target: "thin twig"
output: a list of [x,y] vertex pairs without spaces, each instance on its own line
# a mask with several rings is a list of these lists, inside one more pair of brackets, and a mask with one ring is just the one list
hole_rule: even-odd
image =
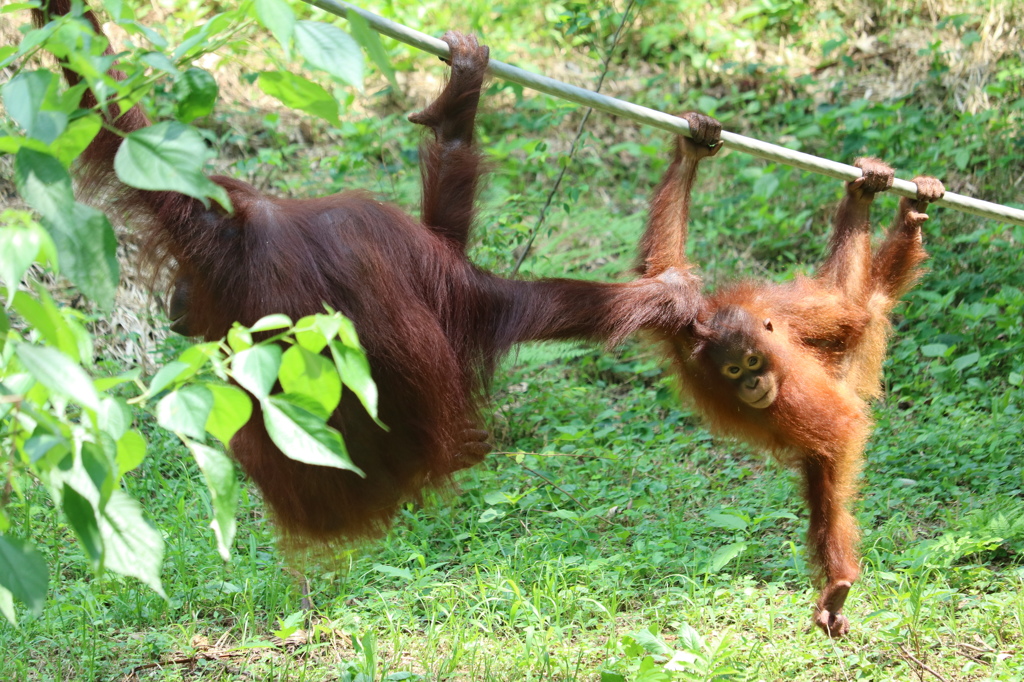
[[942,675],[927,665],[912,654],[900,643],[898,647],[904,657],[908,659],[920,667],[924,671],[929,673],[942,682],[949,682]]
[[518,465],[527,471],[544,481],[552,487],[558,490],[568,497],[579,506],[583,510],[589,511],[589,508],[584,505],[581,501],[543,474],[520,462],[517,462]]
[[613,462],[619,462],[621,458],[613,457],[608,457],[586,453],[569,453],[547,452],[531,452],[519,450],[515,451],[496,451],[491,454],[496,455],[514,458],[523,455],[529,455],[539,457],[562,457],[580,460],[603,460]]
[[[846,682],[853,682],[849,671],[836,638],[829,637],[829,641],[831,645],[835,658],[843,677]],[[815,626],[811,625],[811,629],[813,630]]]
[[972,654],[966,651],[955,649],[955,653],[979,664],[988,666],[992,665],[990,661],[987,661],[980,657]]
[[[165,660],[141,664],[134,667],[131,674],[132,675],[142,671],[168,666],[185,665],[194,665],[203,660],[221,662],[231,658],[245,655],[253,649],[249,649],[245,651],[215,652],[202,652],[189,656],[178,657]],[[273,647],[261,647],[266,649],[270,649]]]
[[[548,195],[535,224],[511,272],[513,276],[519,272],[520,268],[532,249],[533,244],[546,218],[547,212],[556,194],[574,156],[588,120],[593,111],[593,107],[588,107],[585,112],[579,124],[568,155],[566,163],[562,164],[557,178]],[[594,91],[599,92],[608,73],[611,59],[618,44],[622,32],[634,4],[634,0],[630,0],[623,13],[621,21],[614,34],[611,45],[607,51],[603,61],[601,73]]]

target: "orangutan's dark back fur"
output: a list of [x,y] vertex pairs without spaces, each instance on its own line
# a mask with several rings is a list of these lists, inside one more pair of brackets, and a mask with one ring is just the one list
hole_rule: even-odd
[[[441,96],[414,120],[432,129],[435,137],[422,146],[423,201],[420,221],[362,191],[303,200],[270,198],[243,181],[216,176],[211,179],[227,191],[234,209],[233,215],[177,193],[136,190],[119,183],[112,168],[121,137],[103,131],[81,156],[76,171],[83,194],[147,234],[147,259],[172,266],[179,286],[186,287],[187,330],[208,340],[222,337],[236,320],[247,325],[270,313],[284,313],[294,319],[323,310],[324,302],[354,320],[379,390],[379,417],[391,430],[378,427],[348,391],[329,422],[342,433],[354,463],[366,473],[365,479],[351,472],[292,461],[271,443],[258,410],[230,443],[235,457],[260,488],[282,531],[296,538],[316,541],[353,540],[385,530],[399,504],[429,485],[444,485],[453,471],[475,463],[460,456],[462,433],[477,421],[481,393],[498,360],[513,344],[530,339],[577,338],[616,340],[642,326],[688,319],[669,287],[658,281],[606,284],[557,279],[528,282],[502,279],[476,268],[465,258],[482,159],[473,141],[474,120],[488,53],[471,38],[449,33],[453,75]],[[114,106],[105,114],[124,133],[150,124],[138,106],[119,116]],[[50,0],[49,15],[68,14],[69,0]],[[96,100],[87,92],[81,106],[93,107]],[[98,21],[88,12],[86,17],[98,31]],[[37,22],[45,21],[42,11],[33,11]],[[66,71],[69,81],[77,83],[78,75]]]

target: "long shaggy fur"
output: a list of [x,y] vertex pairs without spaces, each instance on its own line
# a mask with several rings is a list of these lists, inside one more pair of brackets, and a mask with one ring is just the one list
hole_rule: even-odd
[[[460,455],[466,427],[477,420],[482,391],[499,358],[516,342],[539,339],[593,339],[614,342],[642,327],[670,327],[695,315],[676,284],[654,279],[618,284],[552,279],[526,282],[503,279],[475,267],[466,257],[481,160],[473,139],[474,121],[488,53],[470,37],[452,33],[445,37],[452,49],[452,75],[440,98],[412,119],[434,131],[421,150],[423,181],[422,215],[419,220],[361,191],[303,200],[270,197],[244,182],[221,176],[211,178],[227,191],[234,209],[233,215],[177,193],[135,190],[119,183],[112,166],[121,137],[104,130],[84,152],[75,171],[84,193],[144,231],[149,240],[149,258],[174,266],[189,332],[211,340],[222,337],[236,320],[247,325],[270,313],[284,313],[294,319],[323,310],[324,302],[353,319],[379,391],[379,417],[391,430],[380,429],[348,391],[329,422],[344,436],[353,462],[366,473],[365,479],[349,471],[305,464],[288,459],[270,440],[258,411],[233,439],[230,448],[247,474],[257,483],[285,535],[321,543],[379,535],[387,526],[399,505],[427,486],[444,485],[454,471],[479,461]],[[125,134],[150,124],[138,106],[122,114],[109,106],[107,120]],[[47,13],[34,11],[37,22],[70,12],[70,0],[50,0]],[[95,107],[95,97],[87,91],[81,106]],[[99,32],[99,24],[89,11],[84,18]],[[66,70],[69,81],[78,82],[78,75]]]
[[[847,194],[837,211],[827,259],[812,278],[802,277],[788,283],[737,282],[697,301],[698,314],[693,324],[661,334],[684,390],[714,430],[770,450],[782,462],[802,471],[810,514],[808,545],[821,591],[814,622],[831,635],[845,635],[849,622],[840,612],[849,589],[858,576],[857,527],[849,508],[872,423],[866,399],[880,395],[880,375],[890,329],[889,312],[919,276],[919,265],[925,258],[920,232],[923,206],[905,199],[884,243],[872,253],[868,212],[874,194],[892,184],[892,170],[875,159],[861,159],[865,179],[849,183]],[[648,230],[641,243],[644,276],[679,271],[694,279],[685,251],[691,191],[699,160],[715,153],[716,131],[697,143],[680,138],[675,159],[653,199]],[[765,406],[755,407],[739,398],[737,384],[724,379],[720,357],[752,356],[768,369],[757,378],[777,391]],[[715,129],[707,118],[690,114],[691,132]],[[931,192],[941,197],[941,184],[933,179],[918,178],[934,185]],[[756,382],[746,387],[753,392],[763,385]]]

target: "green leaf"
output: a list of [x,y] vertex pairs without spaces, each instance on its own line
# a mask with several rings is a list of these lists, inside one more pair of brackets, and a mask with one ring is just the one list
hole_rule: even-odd
[[696,630],[689,624],[684,622],[679,627],[677,631],[678,641],[685,648],[691,651],[699,651],[703,650],[705,645],[704,640]]
[[150,52],[144,54],[139,57],[139,61],[151,67],[156,70],[161,71],[176,78],[181,73],[173,61],[164,54],[160,52]]
[[64,167],[69,167],[89,145],[98,133],[102,126],[102,117],[95,112],[71,121],[61,135],[50,145],[50,149]]
[[274,331],[274,330],[290,328],[292,325],[291,319],[285,314],[273,314],[262,317],[258,320],[249,328],[250,332]]
[[177,381],[183,381],[193,376],[209,363],[213,362],[216,366],[224,359],[220,349],[220,342],[214,341],[194,344],[181,353],[177,361],[187,365],[190,369],[178,377]]
[[5,14],[13,12],[38,7],[38,2],[13,2],[6,5],[0,10],[0,14]]
[[972,352],[959,357],[952,362],[952,368],[957,371],[961,371],[978,363],[980,356],[980,352]]
[[9,536],[0,536],[0,586],[10,591],[12,595],[28,607],[31,612],[37,616],[41,614],[47,591],[48,581],[48,568],[42,555],[30,544],[20,539]]
[[295,324],[294,331],[297,343],[304,348],[315,353],[320,353],[326,346],[329,340],[337,336],[341,328],[344,318],[337,314],[326,315],[322,314],[304,316]]
[[0,586],[0,611],[7,619],[11,625],[17,627],[18,623],[14,606],[12,593],[4,587]]
[[129,33],[136,32],[142,33],[151,44],[158,49],[162,50],[168,47],[167,40],[157,32],[145,25],[134,20],[125,20],[123,19],[119,22]]
[[56,91],[58,78],[48,71],[39,70],[19,73],[1,87],[0,91],[8,115],[22,127],[28,136],[49,144],[59,137],[68,124],[68,117],[66,113],[52,108],[48,102]]
[[296,632],[304,622],[306,616],[301,611],[292,613],[282,620],[278,620],[280,628],[272,631],[275,636],[282,639],[286,639]]
[[139,432],[132,430],[126,432],[117,442],[116,462],[119,477],[138,467],[144,461],[147,445],[146,440]]
[[[10,322],[6,313],[2,307],[0,307],[0,354],[2,354],[6,345],[7,337],[10,327]],[[1012,374],[1011,379],[1012,381]]]
[[50,153],[51,150],[49,146],[37,140],[21,136],[15,136],[8,135],[4,136],[0,136],[0,153],[15,155],[23,148],[30,149],[37,152],[45,154]]
[[484,501],[489,505],[514,504],[517,500],[504,491],[490,491],[484,495]]
[[176,78],[171,92],[177,100],[177,118],[183,122],[188,123],[197,118],[210,114],[213,110],[217,100],[218,92],[218,84],[211,74],[201,68],[191,67]]
[[235,12],[214,14],[206,23],[194,27],[186,31],[185,38],[175,49],[172,56],[176,60],[180,60],[195,49],[192,59],[200,57],[202,53],[208,50],[211,42],[211,36],[215,36],[220,32],[226,32],[229,28],[236,30],[232,23],[237,21]]
[[101,2],[113,21],[117,22],[122,18],[123,6],[123,0],[104,0]]
[[646,629],[642,629],[629,635],[646,651],[650,653],[666,656],[670,656],[673,652],[671,648],[665,643],[663,639]]
[[348,347],[358,350],[362,353],[362,348],[359,342],[357,333],[353,322],[346,317],[339,317],[340,325],[338,331],[338,336],[342,343]]
[[380,564],[373,564],[373,569],[379,573],[410,582],[414,581],[414,576],[409,569],[402,567],[397,567]]
[[119,267],[116,255],[116,237],[105,215],[74,200],[70,175],[55,157],[22,147],[18,152],[15,163],[15,182],[25,200],[43,216],[43,221],[58,248],[59,262],[62,272],[90,298],[107,311],[112,308],[119,276]]
[[89,298],[103,310],[112,310],[119,278],[119,264],[116,256],[117,240],[111,224],[104,214],[89,206],[76,202],[71,211],[63,214],[59,220],[44,219],[43,223],[47,228],[57,248],[61,272],[67,277]]
[[45,341],[70,357],[76,362],[80,362],[83,355],[71,322],[63,316],[50,297],[41,289],[38,298],[34,298],[20,291],[15,297],[13,308],[20,315],[35,329],[40,333]]
[[256,346],[238,353],[233,357],[231,365],[231,375],[242,387],[261,400],[268,396],[276,381],[281,362],[282,351],[279,346],[272,344]]
[[103,392],[125,383],[134,382],[141,376],[141,369],[137,367],[113,376],[94,379],[94,384],[99,391]]
[[23,450],[37,470],[46,470],[57,464],[70,452],[71,444],[63,437],[50,432],[41,426],[35,430],[32,435],[23,443]]
[[48,41],[52,38],[58,26],[57,22],[52,22],[39,29],[29,31],[22,40],[18,51],[19,55],[29,54],[28,52]]
[[349,11],[347,17],[353,38],[366,50],[372,60],[386,77],[396,93],[400,91],[394,72],[391,66],[390,61],[377,32],[370,28],[365,19],[355,11]]
[[[7,285],[11,291],[16,291],[21,280],[28,268],[36,258],[39,253],[41,242],[41,236],[36,229],[12,225],[0,230],[0,277]],[[7,302],[8,309],[13,302],[13,296],[9,296]]]
[[740,517],[734,514],[713,512],[707,514],[708,523],[710,526],[724,529],[741,531],[746,529],[748,525],[746,521]]
[[79,457],[72,469],[73,475],[64,479],[70,485],[92,502],[99,509],[106,503],[117,482],[116,458],[116,445],[112,440],[106,439],[99,443],[87,441],[82,443]]
[[99,397],[90,378],[81,367],[69,359],[66,355],[52,348],[34,346],[21,342],[16,349],[17,356],[28,371],[42,384],[51,391],[76,401],[90,409],[95,410],[99,409]]
[[55,221],[60,220],[63,214],[71,211],[75,203],[70,174],[57,159],[51,155],[23,147],[18,151],[15,161],[15,182],[19,192],[26,201],[45,218]]
[[181,378],[191,367],[188,363],[177,361],[172,361],[161,368],[152,379],[146,395],[151,397],[157,394]]
[[214,400],[205,429],[227,447],[231,439],[239,429],[247,423],[252,414],[253,408],[250,396],[243,391],[233,386],[206,384],[207,389],[211,392]]
[[959,170],[964,171],[970,163],[971,155],[970,149],[961,146],[954,154],[954,162]]
[[103,510],[100,520],[100,527],[105,549],[105,567],[117,573],[138,578],[166,599],[159,576],[163,555],[163,542],[160,534],[144,519],[140,505],[120,489],[115,489]]
[[354,392],[369,414],[380,426],[385,426],[378,421],[377,410],[378,390],[372,378],[369,364],[364,353],[341,343],[331,340],[330,347],[339,375],[343,383]]
[[95,569],[102,565],[103,553],[103,542],[96,516],[96,512],[91,502],[66,482],[63,487],[62,504],[65,516],[77,535],[87,558]]
[[187,386],[169,394],[160,400],[156,408],[156,415],[158,423],[165,429],[199,440],[205,438],[205,427],[214,403],[214,396],[206,386]]
[[[71,488],[88,501],[94,509],[101,510],[116,486],[116,465],[100,445],[88,441],[82,443],[80,453],[68,453],[66,447],[53,448],[54,453],[63,454],[62,460],[53,462],[56,466],[50,467],[48,474],[50,487],[60,490],[66,486]],[[42,442],[35,456],[40,456],[43,449],[49,446]]]
[[929,344],[925,345],[920,348],[922,354],[926,357],[941,357],[945,356],[949,347],[947,345],[938,343],[936,344]]
[[260,74],[258,84],[262,91],[279,100],[287,106],[319,117],[335,125],[341,125],[338,117],[339,107],[334,97],[320,86],[298,75],[279,71],[269,71]]
[[320,330],[315,328],[309,327],[301,330],[296,324],[295,333],[295,338],[299,346],[313,353],[320,353],[327,346],[328,340]]
[[[35,380],[27,373],[12,373],[8,371],[4,376],[2,382],[0,382],[0,395],[22,395],[31,390],[35,384]],[[10,413],[15,406],[15,403],[9,402],[0,402],[0,420],[5,419]]]
[[754,181],[753,190],[754,195],[765,200],[769,199],[774,195],[780,184],[779,178],[775,173],[769,172],[764,172]]
[[251,332],[236,322],[228,331],[227,338],[228,344],[232,351],[238,353],[253,346],[253,341]]
[[728,563],[747,549],[747,542],[737,542],[722,547],[717,550],[712,557],[705,572],[711,574],[717,573],[723,569]]
[[[58,109],[68,114],[77,114],[81,111],[80,107],[82,98],[89,87],[87,83],[79,83],[69,87],[62,92],[55,90],[54,95],[51,99],[51,104]],[[109,57],[102,57],[103,64],[109,63]]]
[[279,380],[284,392],[302,394],[316,401],[323,409],[322,417],[326,419],[340,403],[342,385],[335,367],[331,361],[319,354],[298,346],[293,346],[284,352],[279,373]]
[[109,435],[112,440],[118,441],[130,427],[132,422],[132,413],[126,402],[122,399],[106,396],[101,399],[100,408],[97,413],[97,423],[101,431]]
[[296,21],[294,13],[287,3],[282,0],[256,0],[255,9],[257,17],[260,23],[271,32],[283,48],[286,60],[291,60],[291,44]]
[[319,419],[309,408],[308,402],[300,396],[276,395],[261,401],[265,425],[272,440],[285,455],[294,460],[310,464],[350,470],[362,476],[363,472],[351,462],[339,433]]
[[298,52],[313,66],[327,72],[362,91],[363,86],[363,58],[358,45],[352,37],[337,27],[322,22],[302,20],[296,23],[294,30],[295,41]]
[[492,507],[485,510],[479,517],[478,522],[482,524],[486,524],[496,520],[504,518],[506,514],[503,512]]
[[212,155],[200,134],[193,128],[174,121],[158,123],[133,132],[124,138],[116,155],[114,165],[118,178],[127,185],[138,189],[179,192],[203,201],[208,206],[208,197],[213,199],[227,210],[231,207],[230,200],[225,190],[207,178],[203,172],[204,164]]
[[230,550],[236,531],[236,520],[235,516],[238,499],[238,482],[231,459],[220,451],[198,443],[189,442],[188,446],[203,475],[210,493],[213,516],[211,524],[218,542],[218,549],[224,561],[230,560]]
[[843,37],[826,40],[821,47],[823,57],[828,57],[830,53],[847,42],[847,38]]

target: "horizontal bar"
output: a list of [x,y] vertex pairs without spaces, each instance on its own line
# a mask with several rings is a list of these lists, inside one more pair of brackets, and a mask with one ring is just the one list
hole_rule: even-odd
[[[669,114],[597,93],[491,59],[489,63],[489,70],[494,76],[541,92],[674,133],[689,135],[689,128],[685,120]],[[861,176],[861,170],[855,167],[722,130],[721,138],[725,147],[741,151],[760,158],[839,179],[852,180]],[[376,31],[440,57],[448,57],[448,46],[442,41],[389,20],[340,0],[302,0],[335,15],[345,17],[351,12],[357,13]],[[1024,210],[994,203],[946,191],[944,198],[932,203],[978,216],[1024,226]],[[915,197],[917,192],[915,183],[896,178],[890,191],[900,196]]]

